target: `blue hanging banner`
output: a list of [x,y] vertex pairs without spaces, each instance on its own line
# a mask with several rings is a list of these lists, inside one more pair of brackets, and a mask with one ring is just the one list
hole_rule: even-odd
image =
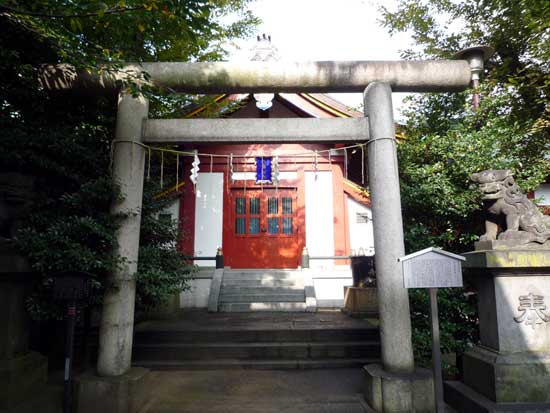
[[271,177],[272,173],[272,157],[256,157],[256,183],[271,183],[272,181]]

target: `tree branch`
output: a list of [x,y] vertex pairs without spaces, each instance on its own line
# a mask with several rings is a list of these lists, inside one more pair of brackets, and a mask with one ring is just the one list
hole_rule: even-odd
[[0,11],[5,11],[12,14],[33,16],[37,17],[52,18],[54,19],[59,18],[77,18],[92,17],[101,15],[122,13],[136,11],[140,11],[145,10],[145,6],[141,6],[120,8],[108,9],[102,12],[93,12],[77,14],[53,14],[36,12],[20,10],[4,5],[0,5]]

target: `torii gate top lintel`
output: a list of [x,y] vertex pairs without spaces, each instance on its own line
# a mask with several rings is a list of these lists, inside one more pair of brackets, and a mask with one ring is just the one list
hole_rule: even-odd
[[42,81],[45,88],[51,90],[86,90],[91,92],[110,91],[117,91],[123,82],[141,77],[142,72],[148,73],[147,82],[179,92],[212,94],[217,93],[310,92],[363,92],[368,84],[375,82],[388,83],[394,92],[439,92],[460,91],[469,87],[473,78],[479,73],[479,61],[483,69],[483,60],[490,55],[490,49],[483,47],[474,47],[457,54],[458,60],[344,61],[290,62],[160,62],[122,65],[120,69],[109,69],[97,74],[91,74],[85,71],[77,72],[70,65],[44,65],[42,73]]

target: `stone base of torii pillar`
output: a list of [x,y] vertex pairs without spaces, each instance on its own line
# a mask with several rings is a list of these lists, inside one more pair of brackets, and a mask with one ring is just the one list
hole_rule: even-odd
[[478,300],[480,336],[480,344],[465,354],[463,358],[463,382],[445,382],[445,401],[461,412],[550,412],[550,249],[532,248],[498,249],[498,241],[489,241],[476,246],[484,249],[465,254],[467,272],[475,281],[478,291]]
[[388,372],[379,364],[364,365],[365,383],[363,394],[368,404],[368,411],[373,413],[380,412],[389,412],[393,413],[402,412],[407,412],[428,413],[435,412],[435,401],[433,375],[431,370],[420,368],[416,368],[412,373],[394,372]]

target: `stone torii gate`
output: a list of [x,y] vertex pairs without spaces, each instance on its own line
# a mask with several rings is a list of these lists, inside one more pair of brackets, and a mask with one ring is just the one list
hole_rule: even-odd
[[[397,259],[405,255],[392,102],[392,92],[444,92],[464,90],[470,86],[477,86],[489,48],[475,47],[461,52],[456,60],[420,61],[378,61],[286,63],[278,62],[216,63],[148,63],[128,65],[117,73],[105,72],[98,76],[77,72],[66,66],[46,66],[43,73],[43,85],[50,90],[85,90],[96,93],[119,92],[114,151],[113,178],[120,185],[125,198],[112,206],[112,212],[127,214],[116,234],[118,248],[113,252],[124,259],[124,264],[111,275],[104,299],[100,329],[97,374],[80,380],[79,407],[91,401],[94,411],[132,411],[136,404],[128,400],[128,389],[137,388],[146,371],[131,368],[135,291],[135,274],[137,267],[145,155],[142,143],[176,143],[309,142],[368,141],[368,159],[378,286],[382,366],[367,366],[367,401],[378,412],[433,411],[432,381],[429,375],[415,370],[413,354],[408,293],[403,287],[402,271]],[[365,119],[185,119],[163,120],[148,119],[148,100],[120,88],[122,82],[143,71],[149,74],[149,84],[189,93],[364,92]]]

